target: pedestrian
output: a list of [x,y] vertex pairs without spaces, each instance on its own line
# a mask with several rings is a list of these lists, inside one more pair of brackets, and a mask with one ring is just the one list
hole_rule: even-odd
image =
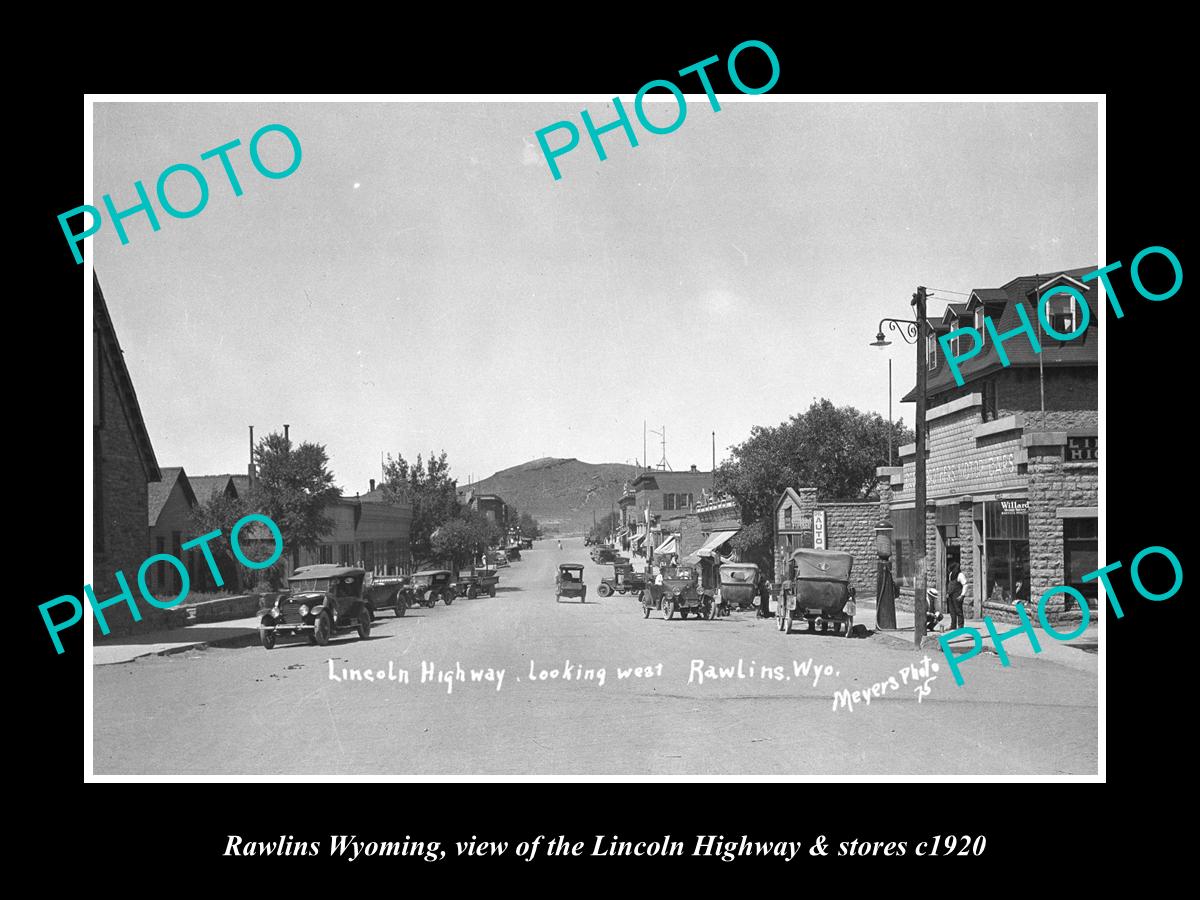
[[561,539],[557,539],[557,549],[561,551],[562,549],[562,544]]
[[964,627],[964,614],[963,609],[966,584],[966,576],[962,572],[958,563],[954,561],[951,565],[948,575],[947,602],[951,618],[950,629],[954,630]]

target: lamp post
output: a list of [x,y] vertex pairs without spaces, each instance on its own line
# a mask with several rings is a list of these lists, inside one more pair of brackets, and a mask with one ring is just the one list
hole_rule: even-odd
[[898,332],[905,343],[917,345],[917,384],[915,436],[915,469],[914,504],[916,536],[914,547],[915,594],[914,599],[914,646],[921,649],[925,633],[927,593],[926,560],[926,469],[925,446],[927,367],[922,351],[929,329],[927,318],[927,290],[920,285],[912,296],[911,304],[914,308],[915,320],[884,318],[880,320],[876,339],[870,346],[884,347],[892,343],[884,338],[883,323],[888,322],[889,330]]

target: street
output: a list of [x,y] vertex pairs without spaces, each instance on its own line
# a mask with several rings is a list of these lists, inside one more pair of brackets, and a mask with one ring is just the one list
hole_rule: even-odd
[[[917,653],[894,638],[850,639],[796,631],[788,637],[750,611],[711,621],[643,618],[641,605],[630,595],[600,598],[596,588],[613,567],[592,565],[580,538],[571,538],[559,552],[554,540],[540,540],[502,575],[497,595],[379,616],[368,641],[340,634],[326,647],[281,642],[277,648],[210,649],[94,667],[94,762],[96,775],[624,775],[762,774],[850,778],[891,774],[1094,774],[1097,770],[1097,657],[1083,653],[1077,666],[1021,655],[1006,669],[990,654],[965,664],[966,685],[957,688],[939,649]],[[554,602],[554,574],[560,562],[584,562],[588,602]],[[834,710],[834,692],[866,690],[884,684],[867,702]],[[941,667],[918,681],[898,674],[926,656]],[[353,670],[390,673],[380,681],[349,680]],[[873,613],[857,620],[873,629]]]

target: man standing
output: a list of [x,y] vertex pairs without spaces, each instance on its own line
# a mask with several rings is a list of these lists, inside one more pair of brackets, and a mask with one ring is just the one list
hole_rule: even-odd
[[951,564],[948,575],[947,596],[947,603],[951,618],[951,631],[964,627],[964,613],[963,609],[965,589],[967,584],[965,574],[961,573],[960,565],[956,562]]

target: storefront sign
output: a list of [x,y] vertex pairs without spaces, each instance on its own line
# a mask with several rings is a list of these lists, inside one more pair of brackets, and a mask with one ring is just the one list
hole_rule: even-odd
[[1088,437],[1068,437],[1067,461],[1093,461],[1098,460],[1098,439],[1095,435]]
[[826,538],[826,514],[824,510],[819,510],[814,513],[813,522],[813,544],[815,549],[827,549]]
[[1003,499],[1000,501],[1001,507],[1002,515],[1024,515],[1028,514],[1029,508],[1027,499]]

